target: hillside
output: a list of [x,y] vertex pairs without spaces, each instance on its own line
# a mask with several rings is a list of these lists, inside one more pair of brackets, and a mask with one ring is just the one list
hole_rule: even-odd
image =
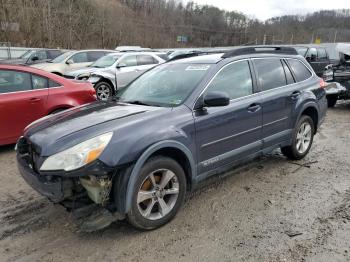
[[[85,48],[99,47],[112,48],[118,45],[139,45],[156,48],[166,47],[207,46],[220,46],[250,44],[308,43],[317,41],[326,42],[340,41],[345,42],[350,41],[350,10],[322,11],[302,16],[285,16],[272,18],[264,22],[252,19],[242,13],[224,11],[212,6],[198,5],[193,2],[183,5],[181,1],[171,0],[31,0],[1,0],[0,5],[0,42],[9,42],[13,45],[40,47]],[[177,42],[178,38],[187,41],[183,42]]]

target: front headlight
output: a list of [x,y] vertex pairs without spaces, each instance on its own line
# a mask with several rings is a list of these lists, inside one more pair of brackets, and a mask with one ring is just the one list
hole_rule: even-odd
[[87,73],[88,74],[82,74],[77,77],[78,80],[86,81],[87,80],[90,78],[91,74]]
[[97,83],[101,78],[100,76],[94,74],[90,74],[89,79],[88,77],[87,81],[93,84]]
[[43,164],[40,169],[41,171],[62,170],[69,171],[77,169],[96,160],[101,154],[112,138],[113,132],[111,132],[93,138],[83,142],[68,149],[51,156],[45,160]]

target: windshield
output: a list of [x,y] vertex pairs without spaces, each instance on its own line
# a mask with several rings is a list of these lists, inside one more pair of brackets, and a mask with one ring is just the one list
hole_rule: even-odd
[[51,63],[59,63],[63,62],[66,58],[73,54],[73,52],[67,52],[65,53],[64,53],[55,58],[56,59],[51,60]]
[[36,52],[32,50],[29,50],[27,51],[19,57],[23,59],[27,59],[34,53]]
[[105,68],[113,65],[121,56],[122,55],[106,55],[108,56],[104,56],[99,59],[92,64],[91,67],[101,68]]
[[207,64],[164,64],[147,72],[133,82],[127,87],[121,90],[117,95],[117,99],[122,102],[158,106],[172,107],[177,106],[183,103],[185,99],[189,96],[207,72],[211,65]]

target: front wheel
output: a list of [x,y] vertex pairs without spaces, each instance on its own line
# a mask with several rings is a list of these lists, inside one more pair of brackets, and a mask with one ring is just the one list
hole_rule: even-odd
[[146,163],[141,170],[134,188],[131,209],[127,215],[129,222],[138,229],[147,230],[151,230],[160,227],[173,219],[180,208],[183,204],[186,192],[186,179],[185,174],[181,166],[173,159],[165,157],[155,157],[146,162]]
[[299,160],[305,157],[308,153],[310,149],[312,144],[315,131],[314,121],[308,115],[303,115],[300,119],[295,129],[294,129],[292,141],[292,145],[286,147],[280,148],[283,154],[290,159],[295,160]]
[[113,94],[112,87],[109,83],[102,81],[100,82],[99,82],[95,85],[96,95],[98,99],[99,100],[103,101],[107,101]]

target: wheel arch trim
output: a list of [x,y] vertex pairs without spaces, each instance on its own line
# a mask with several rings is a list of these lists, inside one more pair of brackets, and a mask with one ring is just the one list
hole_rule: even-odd
[[186,156],[190,164],[191,172],[191,180],[193,181],[196,174],[196,168],[194,159],[190,150],[186,146],[181,143],[177,141],[170,140],[166,140],[154,144],[145,150],[141,156],[137,160],[131,172],[129,180],[127,186],[125,204],[125,214],[129,211],[131,207],[132,201],[133,188],[136,182],[137,177],[142,167],[152,154],[161,149],[166,148],[174,148],[182,151]]
[[[320,113],[318,107],[316,103],[312,101],[311,101],[304,103],[301,107],[301,108],[298,113],[297,117],[294,123],[294,127],[296,124],[298,120],[299,122],[299,120],[304,112],[309,108],[311,108],[315,109],[317,113],[318,123],[319,124],[320,117]],[[315,130],[319,129],[318,128],[318,126],[315,126]]]

